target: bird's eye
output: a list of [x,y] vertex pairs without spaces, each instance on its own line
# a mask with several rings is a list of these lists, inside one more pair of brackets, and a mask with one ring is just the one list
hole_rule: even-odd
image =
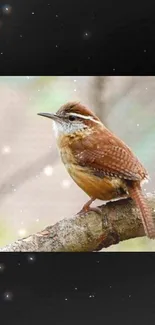
[[73,121],[77,118],[75,116],[71,115],[69,117],[69,121]]

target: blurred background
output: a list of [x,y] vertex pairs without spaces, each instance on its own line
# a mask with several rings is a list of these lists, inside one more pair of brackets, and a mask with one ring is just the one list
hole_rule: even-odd
[[[37,116],[37,112],[56,112],[59,107],[68,101],[77,100],[89,106],[102,119],[103,123],[126,142],[133,150],[145,166],[151,177],[150,182],[143,187],[144,192],[154,192],[155,174],[155,101],[154,97],[155,89],[155,77],[54,77],[26,77],[0,77],[0,154],[1,158],[0,189],[0,247],[25,236],[41,230],[48,225],[54,224],[64,217],[70,217],[79,211],[88,198],[86,194],[72,181],[60,160],[56,146],[51,121]],[[124,241],[105,250],[107,251],[155,251],[155,242],[145,238]],[[94,205],[102,203],[96,201]]]

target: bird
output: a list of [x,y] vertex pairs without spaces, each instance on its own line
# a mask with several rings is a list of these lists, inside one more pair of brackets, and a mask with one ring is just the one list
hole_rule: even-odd
[[133,200],[136,206],[139,210],[142,222],[146,236],[152,239],[155,239],[155,228],[151,212],[146,199],[142,191],[142,184],[150,179],[148,173],[131,149],[118,137],[114,133],[104,126],[102,122],[91,109],[79,102],[68,102],[60,107],[56,113],[38,113],[38,115],[49,118],[53,121],[53,127],[61,159],[71,177],[78,186],[89,196],[89,200],[84,205],[80,212],[88,212],[94,209],[90,204],[97,199],[107,201],[129,197]]

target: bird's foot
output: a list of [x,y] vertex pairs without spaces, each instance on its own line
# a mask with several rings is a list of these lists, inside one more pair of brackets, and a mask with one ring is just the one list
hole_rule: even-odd
[[101,215],[102,212],[100,208],[98,207],[85,207],[85,206],[78,212],[78,216],[80,214],[90,213],[88,212],[94,212],[100,215]]

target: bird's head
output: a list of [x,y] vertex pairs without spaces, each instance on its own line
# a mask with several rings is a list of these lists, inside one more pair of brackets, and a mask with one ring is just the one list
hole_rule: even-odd
[[54,123],[54,128],[56,135],[56,136],[68,134],[73,134],[80,131],[84,130],[93,129],[95,128],[103,125],[99,118],[89,109],[78,102],[70,102],[60,107],[56,114],[46,113],[38,113],[38,115],[52,119]]

